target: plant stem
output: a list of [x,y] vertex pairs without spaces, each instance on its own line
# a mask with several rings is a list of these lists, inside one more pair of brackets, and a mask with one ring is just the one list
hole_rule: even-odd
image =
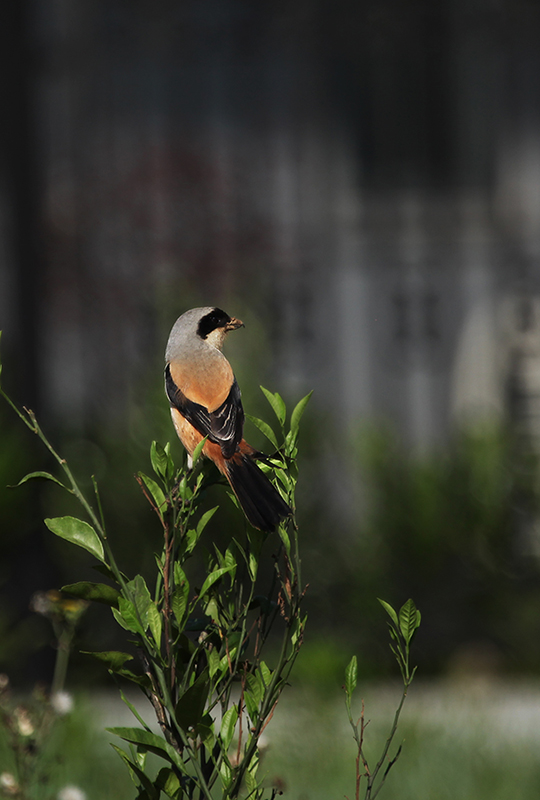
[[400,716],[407,694],[409,684],[406,682],[404,688],[400,702],[394,716],[393,724],[389,735],[387,738],[382,754],[372,774],[368,778],[368,785],[366,793],[366,800],[374,798],[377,796],[387,776],[388,772],[386,771],[381,781],[375,791],[372,791],[378,774],[380,771],[386,758],[393,739],[396,733]]
[[51,697],[63,690],[66,678],[72,640],[73,640],[73,630],[68,628],[60,632],[58,637],[56,658],[51,689]]

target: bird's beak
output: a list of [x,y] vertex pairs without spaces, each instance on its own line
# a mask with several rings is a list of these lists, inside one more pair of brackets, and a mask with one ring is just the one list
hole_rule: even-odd
[[226,323],[225,330],[228,331],[234,330],[244,326],[244,323],[240,320],[236,318],[232,317],[230,321]]

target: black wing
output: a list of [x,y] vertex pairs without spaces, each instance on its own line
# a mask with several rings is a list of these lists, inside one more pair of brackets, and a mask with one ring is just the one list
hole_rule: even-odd
[[172,406],[176,408],[191,424],[199,433],[220,446],[224,458],[231,458],[234,454],[243,434],[244,413],[241,401],[241,393],[235,378],[230,391],[224,403],[213,412],[209,412],[205,407],[188,399],[176,385],[170,373],[169,364],[165,370],[165,382],[166,392]]

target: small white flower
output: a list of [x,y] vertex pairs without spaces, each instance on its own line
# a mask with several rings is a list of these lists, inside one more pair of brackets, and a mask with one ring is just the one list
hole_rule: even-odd
[[42,615],[47,616],[51,609],[51,603],[47,596],[47,592],[39,591],[34,593],[31,599],[29,609]]
[[17,722],[17,726],[20,734],[25,737],[31,736],[34,732],[35,728],[28,711],[24,707],[20,706],[15,709],[14,714]]
[[14,795],[18,793],[19,787],[15,778],[14,775],[8,772],[4,772],[0,774],[0,787],[6,795]]
[[53,709],[58,716],[63,716],[69,713],[73,710],[74,704],[73,698],[71,694],[65,691],[59,691],[52,695],[50,701]]
[[61,789],[57,796],[57,800],[86,800],[86,796],[85,792],[78,787],[73,785],[67,785]]

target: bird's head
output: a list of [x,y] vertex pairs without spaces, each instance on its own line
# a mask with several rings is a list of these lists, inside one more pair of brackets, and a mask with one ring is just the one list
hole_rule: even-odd
[[198,320],[197,327],[197,336],[211,345],[221,349],[225,338],[228,332],[243,327],[243,322],[235,317],[231,317],[221,309],[217,308],[204,308],[199,310],[201,313]]
[[243,326],[242,321],[229,315],[221,309],[214,307],[203,307],[189,310],[179,317],[172,329],[167,346],[166,361],[169,362],[173,359],[178,359],[182,353],[196,352],[200,346],[209,345],[221,350],[227,333]]

